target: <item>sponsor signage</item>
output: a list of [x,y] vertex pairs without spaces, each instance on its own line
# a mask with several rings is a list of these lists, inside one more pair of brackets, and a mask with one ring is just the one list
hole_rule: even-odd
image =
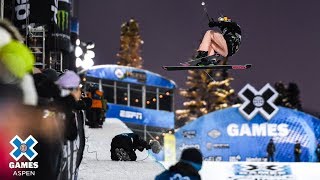
[[106,113],[106,117],[109,118],[117,118],[123,121],[124,122],[137,124],[141,125],[145,125],[157,127],[161,127],[171,129],[175,128],[174,127],[174,113],[172,112],[163,111],[148,109],[138,108],[134,107],[130,107],[123,105],[114,104],[112,103],[108,103],[109,110]]
[[53,45],[53,48],[58,48],[58,50],[63,50],[70,51],[70,43],[71,23],[71,4],[70,0],[53,0],[56,2],[51,7],[52,12],[54,12],[54,14],[52,18],[52,25],[50,30],[51,39],[51,43],[49,43]]
[[247,119],[250,120],[254,117],[259,113],[267,120],[270,120],[278,111],[278,107],[273,103],[276,99],[278,97],[278,93],[275,91],[276,90],[269,85],[271,84],[267,84],[259,91],[258,91],[253,87],[249,84],[247,84],[238,94],[240,98],[244,101],[240,108],[239,109],[240,113]]
[[176,86],[174,82],[165,78],[158,74],[145,70],[126,66],[114,65],[101,65],[99,66],[95,66],[89,70],[88,70],[86,75],[89,77],[92,77],[101,79],[105,79],[124,82],[144,85],[162,88],[170,89],[174,89]]
[[147,78],[146,73],[141,71],[130,70],[126,70],[119,68],[117,68],[114,73],[117,78],[121,80],[125,78],[130,78],[135,79],[139,82],[145,82]]
[[189,138],[189,139],[197,137],[196,136],[196,130],[191,130],[189,131],[183,131],[183,135],[185,138]]

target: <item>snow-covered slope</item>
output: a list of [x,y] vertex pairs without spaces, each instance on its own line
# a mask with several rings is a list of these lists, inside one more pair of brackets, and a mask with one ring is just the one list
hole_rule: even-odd
[[154,179],[155,176],[163,171],[164,169],[162,165],[154,160],[151,156],[148,156],[148,151],[136,151],[137,157],[137,162],[122,162],[111,161],[110,154],[110,146],[112,138],[117,135],[121,133],[125,133],[132,132],[124,123],[117,119],[113,119],[107,118],[104,124],[102,129],[91,129],[86,127],[86,131],[85,131],[87,139],[86,146],[84,153],[84,157],[80,167],[79,174],[79,180],[97,180],[101,179],[106,180],[106,179],[115,180],[138,180],[143,179],[147,180]]

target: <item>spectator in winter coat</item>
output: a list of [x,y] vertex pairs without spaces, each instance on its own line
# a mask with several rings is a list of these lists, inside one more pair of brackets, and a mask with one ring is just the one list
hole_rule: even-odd
[[137,158],[135,151],[137,149],[142,152],[145,148],[146,150],[150,149],[155,153],[159,153],[161,149],[159,142],[155,140],[150,142],[149,144],[145,141],[138,135],[134,133],[124,133],[116,136],[112,139],[110,153],[111,151],[111,159],[115,161],[135,161]]
[[33,55],[29,49],[23,44],[21,36],[16,28],[9,22],[4,20],[0,20],[0,83],[5,84],[15,85],[21,89],[23,93],[23,103],[26,105],[31,105],[35,106],[37,103],[37,94],[34,85],[33,79],[30,73],[32,72],[33,66],[35,59]]
[[[60,175],[60,179],[72,180],[77,178],[78,168],[81,162],[82,157],[77,157],[83,155],[84,145],[85,139],[83,126],[84,120],[79,118],[84,118],[83,114],[79,111],[85,108],[84,102],[80,101],[81,95],[80,81],[80,77],[76,73],[72,71],[66,71],[56,82],[61,91],[61,98],[58,98],[57,103],[61,110],[65,115],[65,125],[64,136],[65,138],[63,154],[63,159],[65,159],[61,166],[62,167],[62,171]],[[74,140],[78,139],[78,141]],[[79,152],[79,148],[81,152]]]
[[[38,142],[34,148],[38,154],[33,161],[38,162],[41,164],[35,171],[36,175],[33,179],[56,179],[55,172],[57,169],[53,162],[55,158],[51,153],[53,142],[56,142],[60,140],[60,129],[62,129],[61,121],[52,114],[40,108],[36,107],[38,101],[37,98],[38,98],[33,78],[31,75],[35,58],[29,49],[22,43],[22,39],[17,29],[8,22],[0,20],[0,108],[0,122],[1,142],[6,142],[10,147],[10,151],[12,151],[12,147],[8,142],[17,135],[24,140],[31,134]],[[1,165],[0,175],[0,179],[9,179],[13,178],[24,179],[27,177],[15,177],[10,174],[11,178],[3,176],[2,172],[8,168],[8,163],[5,168]],[[3,158],[13,161],[13,158],[7,153],[0,153],[1,162]],[[0,145],[0,151],[4,152],[4,146]]]
[[66,71],[56,82],[61,91],[61,98],[57,98],[57,103],[61,111],[65,113],[66,120],[65,127],[65,138],[68,140],[72,141],[76,139],[77,135],[76,115],[75,115],[74,111],[77,110],[78,106],[77,102],[80,100],[81,94],[81,90],[79,86],[80,84],[80,78],[75,72],[71,71]]
[[185,149],[182,153],[181,157],[179,162],[173,166],[172,166],[167,170],[160,174],[160,175],[156,176],[155,180],[169,180],[173,179],[194,180],[200,180],[201,178],[198,172],[199,172],[202,166],[202,164],[203,158],[201,153],[198,149],[194,148],[188,148],[190,149]]
[[270,138],[270,140],[267,146],[267,158],[268,162],[274,162],[274,154],[276,150],[275,145],[272,138],[271,140]]
[[39,107],[50,108],[54,107],[54,101],[58,99],[60,96],[60,91],[59,87],[55,84],[55,80],[50,79],[44,72],[43,74],[40,70],[40,73],[37,73],[33,74],[33,76],[35,83],[36,88],[38,95],[38,105]]
[[300,157],[301,153],[301,145],[299,141],[296,141],[296,144],[294,146],[294,161],[296,162],[300,162],[301,161]]
[[87,110],[88,122],[89,127],[92,128],[102,128],[105,116],[104,116],[106,108],[106,101],[105,103],[103,92],[100,90],[99,89],[98,84],[95,84],[91,85],[88,91],[87,95],[92,101],[91,108]]

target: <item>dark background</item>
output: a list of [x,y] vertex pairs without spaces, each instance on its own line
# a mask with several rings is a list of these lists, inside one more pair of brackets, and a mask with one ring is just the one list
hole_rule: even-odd
[[[299,85],[303,107],[315,111],[320,111],[319,83],[320,51],[320,20],[320,1],[314,0],[222,0],[218,1],[206,0],[206,5],[210,15],[216,19],[222,13],[240,24],[242,28],[242,44],[238,53],[229,59],[229,64],[240,64],[253,63],[253,68],[247,71],[232,71],[230,75],[235,78],[231,86],[238,92],[245,84],[249,83],[259,89],[267,83],[273,84],[278,81],[289,82],[295,82]],[[141,36],[144,41],[142,48],[142,57],[144,61],[143,68],[162,75],[175,81],[180,89],[185,87],[184,83],[188,75],[186,71],[174,72],[169,72],[162,70],[161,65],[177,65],[181,62],[188,60],[195,53],[203,34],[208,28],[208,21],[204,13],[200,0],[106,0],[92,0],[88,1],[81,1],[78,8],[80,23],[80,38],[84,41],[94,41],[96,45],[96,53],[95,64],[114,64],[118,61],[116,55],[120,46],[120,25],[132,17],[140,23]],[[183,98],[176,92],[176,108],[182,108]]]

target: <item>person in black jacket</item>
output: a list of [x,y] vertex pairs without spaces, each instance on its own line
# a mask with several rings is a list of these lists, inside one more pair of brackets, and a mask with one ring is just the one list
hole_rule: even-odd
[[146,150],[150,149],[155,153],[159,153],[161,149],[161,147],[158,141],[154,140],[149,143],[149,144],[138,135],[134,133],[123,133],[116,136],[112,139],[110,153],[111,151],[111,159],[115,161],[136,161],[137,157],[135,152],[137,149],[142,152],[145,148]]
[[274,154],[276,150],[275,145],[272,138],[271,140],[270,138],[270,140],[267,146],[267,158],[268,162],[274,162]]
[[320,143],[318,143],[315,153],[316,153],[318,162],[320,162]]
[[299,141],[296,141],[296,144],[294,146],[294,161],[296,162],[300,162],[301,161],[300,157],[301,153],[301,145]]
[[181,157],[179,162],[173,166],[172,166],[167,170],[156,176],[155,180],[165,180],[178,179],[195,180],[199,180],[202,178],[200,177],[199,172],[202,167],[203,156],[199,150],[195,148],[188,148],[190,149],[185,149],[182,153]]
[[[213,18],[209,23],[209,27],[213,28],[214,27],[218,27],[221,32],[213,30],[209,30],[206,32],[198,49],[198,55],[194,58],[198,59],[202,58],[200,63],[196,65],[202,65],[217,64],[221,58],[229,57],[236,53],[239,49],[241,42],[241,29],[239,25],[235,22],[231,21],[228,17],[224,16],[218,18],[218,21],[214,21]],[[208,59],[207,56],[211,56],[212,54],[218,58],[213,58]]]
[[71,71],[67,71],[55,82],[61,90],[61,97],[57,98],[56,103],[59,108],[65,115],[65,121],[63,150],[62,157],[61,168],[60,179],[76,179],[77,175],[79,169],[78,168],[81,162],[82,157],[85,144],[84,126],[83,125],[84,121],[84,117],[80,110],[85,109],[86,105],[81,99],[81,91],[80,78],[75,72]]

